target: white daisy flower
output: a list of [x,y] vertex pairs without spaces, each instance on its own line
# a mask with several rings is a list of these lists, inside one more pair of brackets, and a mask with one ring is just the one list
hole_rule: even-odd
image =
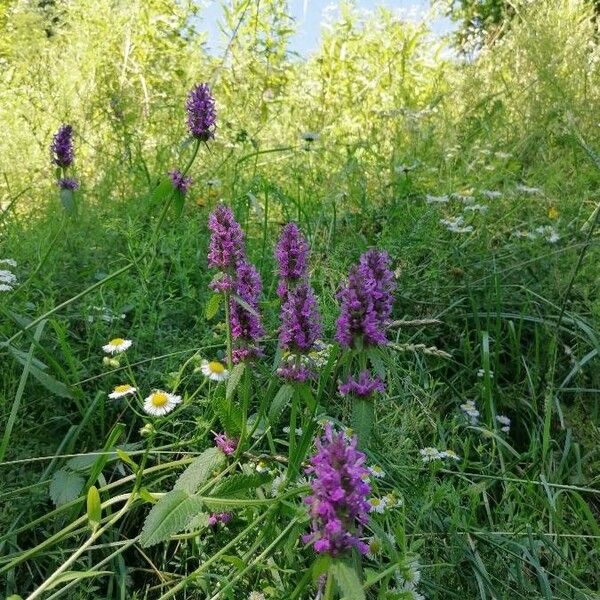
[[201,366],[201,370],[204,375],[210,379],[214,381],[222,381],[226,380],[229,376],[229,372],[221,362],[217,361],[211,361],[203,360]]
[[497,415],[496,418],[497,421],[501,426],[500,430],[506,433],[509,433],[510,429],[511,419],[504,415]]
[[444,195],[438,196],[427,194],[426,197],[426,204],[446,203],[450,200],[448,195]]
[[176,395],[160,390],[156,390],[145,399],[143,407],[145,412],[153,416],[161,416],[165,415],[173,410],[177,404],[181,403],[181,396]]
[[116,386],[113,391],[107,396],[112,399],[116,399],[133,394],[138,390],[134,387],[128,384],[123,384],[125,385],[120,385]]
[[0,264],[5,264],[11,267],[17,267],[17,262],[13,259],[7,258],[9,259],[0,259]]
[[265,473],[269,471],[268,466],[264,461],[260,460],[256,465],[255,470],[259,473]]
[[0,283],[10,284],[14,284],[17,280],[16,276],[10,271],[6,270],[0,270]]
[[375,560],[381,553],[383,549],[382,541],[376,537],[372,537],[366,540],[368,545],[368,550],[366,554],[366,557],[371,560]]
[[122,338],[115,338],[111,340],[107,344],[102,347],[105,353],[110,354],[118,354],[124,352],[129,348],[130,348],[133,342],[130,340]]
[[370,483],[371,479],[369,473],[362,473],[360,476],[361,480],[365,482],[366,483]]
[[432,447],[426,447],[419,450],[421,456],[424,463],[432,462],[432,461],[441,459],[442,457],[440,453],[436,448]]
[[385,473],[382,468],[378,465],[374,465],[374,466],[368,468],[368,469],[371,474],[372,475],[377,478],[383,478],[385,477]]
[[0,283],[0,292],[5,292],[12,291],[14,288],[10,285],[4,283]]
[[384,497],[386,504],[387,507],[390,508],[397,507],[402,505],[402,499],[398,497],[393,493],[389,493],[384,496]]
[[368,501],[370,508],[370,512],[375,512],[380,514],[384,513],[386,506],[386,502],[385,498],[372,497]]

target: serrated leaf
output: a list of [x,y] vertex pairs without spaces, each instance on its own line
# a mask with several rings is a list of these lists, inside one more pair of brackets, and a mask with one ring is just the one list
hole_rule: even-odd
[[148,547],[167,540],[173,535],[185,529],[191,519],[197,515],[203,507],[203,502],[198,496],[190,496],[183,488],[170,491],[158,501],[152,508],[145,521],[140,537],[140,542],[143,547]]
[[207,527],[209,523],[209,514],[202,512],[199,513],[190,520],[186,527],[186,530],[191,532],[192,531],[201,530]]
[[330,570],[337,584],[341,590],[343,595],[342,600],[365,600],[365,594],[361,583],[354,569],[340,561],[333,561],[330,567]]
[[276,425],[283,411],[293,396],[294,388],[289,384],[283,384],[280,388],[273,399],[270,406],[268,416],[269,421],[273,427]]
[[215,447],[211,447],[202,452],[183,472],[179,477],[176,482],[173,489],[177,490],[180,489],[192,494],[196,492],[202,483],[206,481],[216,469],[218,469],[225,464],[226,458],[225,454],[219,449]]
[[222,294],[213,294],[210,298],[206,304],[205,309],[205,316],[207,320],[213,319],[216,315],[219,309],[221,302],[222,298]]
[[241,431],[242,423],[239,409],[235,410],[231,401],[225,398],[225,391],[221,385],[215,391],[211,399],[211,405],[220,422],[223,429],[229,436],[239,436]]
[[240,381],[245,369],[245,364],[242,362],[234,366],[232,370],[229,378],[227,382],[226,393],[226,399],[231,399]]
[[151,196],[151,200],[153,203],[157,203],[165,199],[172,193],[173,189],[172,184],[169,178],[163,178],[152,192]]
[[97,527],[101,520],[101,499],[98,490],[95,486],[91,486],[88,491],[87,498],[87,514],[90,525],[93,529]]
[[386,373],[386,368],[381,356],[380,350],[371,347],[367,349],[367,354],[372,364],[377,375],[384,377]]
[[176,217],[180,217],[183,212],[184,205],[185,201],[185,196],[180,190],[176,189],[173,192],[173,204],[175,212]]
[[329,568],[331,561],[331,555],[323,554],[318,556],[311,568],[312,580],[316,584],[318,580]]
[[262,474],[256,473],[252,474],[238,473],[230,476],[219,484],[212,493],[217,497],[226,498],[235,497],[252,489],[255,489],[269,481],[270,477],[267,473]]
[[79,496],[83,489],[85,482],[84,478],[78,474],[64,469],[60,469],[53,474],[50,484],[50,496],[53,502],[56,506],[60,506],[73,500]]
[[354,398],[352,406],[351,424],[357,439],[359,448],[363,449],[367,448],[370,442],[374,420],[374,402],[370,399]]

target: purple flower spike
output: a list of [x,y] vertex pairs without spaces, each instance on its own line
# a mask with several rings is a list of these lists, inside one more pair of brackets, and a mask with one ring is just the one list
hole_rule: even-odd
[[71,125],[67,124],[63,124],[54,136],[51,146],[52,161],[60,167],[65,168],[69,167],[72,163],[74,158],[73,141],[73,129]]
[[[288,283],[297,281],[306,277],[307,271],[308,244],[296,224],[292,222],[287,224],[283,229],[275,250],[275,256],[279,265],[279,271],[280,277]],[[285,286],[278,289],[278,294],[283,298]]]
[[217,268],[224,271],[236,267],[237,263],[243,260],[245,256],[245,251],[243,239],[244,235],[231,210],[227,207],[221,204],[213,212],[209,217],[208,225],[211,235],[208,257],[208,261],[209,267]]
[[215,445],[225,454],[228,456],[233,455],[237,448],[238,440],[234,438],[230,438],[225,434],[214,434]]
[[357,379],[350,377],[348,379],[345,383],[339,385],[339,393],[343,396],[350,394],[362,398],[368,397],[377,392],[385,393],[385,386],[381,378],[377,376],[372,377],[368,371],[362,371]]
[[311,533],[303,536],[304,543],[312,543],[315,552],[337,556],[355,548],[364,555],[368,550],[367,545],[360,541],[363,527],[367,521],[370,507],[367,498],[370,493],[370,487],[365,480],[370,475],[365,465],[365,455],[356,449],[356,437],[348,441],[341,432],[334,433],[330,424],[326,424],[323,438],[316,441],[317,452],[311,459],[307,472],[314,475],[311,485],[313,494],[303,500],[308,506],[311,519]]
[[227,524],[232,518],[231,513],[223,512],[221,513],[213,513],[209,516],[208,521],[208,525],[211,527],[215,527],[219,523]]
[[313,370],[304,365],[298,365],[293,363],[282,364],[277,370],[277,373],[280,377],[289,381],[302,383],[314,378],[315,374]]
[[176,169],[168,173],[172,183],[173,187],[179,191],[182,195],[186,195],[188,191],[189,187],[192,183],[192,178],[184,175],[180,170]]
[[390,259],[387,252],[374,249],[370,249],[360,257],[360,270],[364,273],[366,277],[371,279],[373,283],[372,297],[375,311],[379,319],[381,326],[384,330],[389,321],[391,315],[393,303],[393,294],[396,287],[393,274],[390,268]]
[[279,339],[281,347],[287,350],[305,352],[310,351],[321,332],[320,318],[316,301],[313,291],[309,285],[303,282],[289,292],[281,308],[281,326]]
[[387,343],[384,327],[375,306],[376,296],[376,285],[371,276],[358,266],[353,266],[350,271],[347,285],[337,294],[341,304],[341,312],[336,324],[337,328],[335,338],[343,347],[352,347],[356,338],[362,338],[363,344],[368,345],[381,345]]
[[79,189],[79,183],[73,178],[60,178],[57,183],[60,189],[64,189],[74,191]]
[[264,333],[260,320],[258,302],[261,291],[261,281],[260,276],[254,266],[245,261],[238,264],[236,271],[235,291],[237,296],[247,305],[243,306],[234,296],[230,300],[230,314],[231,332],[234,339],[252,343],[257,341]]
[[186,105],[187,115],[187,124],[191,135],[203,141],[214,138],[214,133],[216,117],[215,103],[209,87],[207,83],[201,83],[192,89],[188,96]]

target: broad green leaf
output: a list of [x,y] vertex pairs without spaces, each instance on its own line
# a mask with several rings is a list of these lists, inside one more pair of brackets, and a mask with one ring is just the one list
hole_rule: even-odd
[[226,456],[221,450],[215,447],[211,447],[202,452],[183,472],[179,477],[176,482],[173,489],[178,490],[183,490],[191,494],[195,493],[203,482],[208,480],[212,473],[224,465],[226,460]]
[[343,595],[342,600],[365,600],[365,594],[361,583],[354,569],[345,563],[340,561],[333,561],[330,567],[330,570]]
[[159,203],[168,198],[173,191],[173,187],[171,182],[169,178],[163,178],[157,186],[153,191],[151,195],[151,199],[152,203]]
[[362,449],[368,448],[370,442],[374,420],[374,404],[371,399],[353,398],[351,422],[352,427],[358,439],[358,446]]
[[242,362],[234,366],[231,372],[229,378],[227,382],[226,393],[226,399],[231,399],[240,381],[245,369],[245,364]]
[[176,217],[180,217],[183,211],[185,200],[185,195],[181,193],[181,191],[177,189],[173,189],[173,204],[175,212]]
[[73,190],[67,189],[60,189],[60,197],[62,205],[66,212],[71,213],[73,212],[75,207],[74,194]]
[[145,521],[140,538],[140,542],[143,547],[148,547],[167,540],[173,535],[185,529],[188,524],[203,508],[203,502],[198,496],[190,496],[184,489],[175,489],[163,496],[152,508]]
[[276,425],[283,411],[288,404],[292,397],[295,389],[289,384],[283,384],[278,391],[272,401],[269,409],[268,418],[272,426]]
[[87,514],[90,525],[94,530],[98,526],[101,520],[101,499],[98,490],[95,486],[91,486],[88,491],[87,498]]
[[192,518],[186,526],[186,530],[190,532],[204,529],[208,527],[209,519],[209,515],[204,512],[200,512]]
[[270,477],[267,473],[262,474],[256,473],[252,474],[238,473],[228,477],[216,487],[213,493],[216,496],[226,498],[238,496],[252,489],[255,489],[269,481]]
[[311,568],[312,578],[314,583],[316,584],[318,580],[329,568],[331,561],[331,556],[326,554],[322,554],[316,559]]
[[221,302],[222,298],[222,294],[213,294],[210,298],[206,304],[205,309],[205,316],[207,320],[213,319],[216,315],[219,309]]
[[77,498],[82,492],[85,482],[84,478],[80,475],[65,469],[60,469],[53,474],[50,484],[50,496],[53,502],[56,506],[60,506],[69,502]]
[[119,448],[116,450],[116,454],[121,461],[127,464],[132,468],[134,472],[137,472],[138,466],[125,450]]

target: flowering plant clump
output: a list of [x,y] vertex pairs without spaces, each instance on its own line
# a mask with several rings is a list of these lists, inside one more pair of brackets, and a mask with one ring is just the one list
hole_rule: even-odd
[[216,121],[216,115],[215,102],[213,98],[208,84],[204,83],[200,83],[190,91],[186,104],[188,128],[192,136],[202,141],[206,141],[214,137],[214,133]]
[[350,394],[363,398],[371,396],[373,393],[378,392],[382,393],[385,392],[385,386],[381,378],[377,376],[373,376],[367,371],[362,371],[358,378],[349,377],[347,381],[339,385],[339,393],[343,396]]
[[369,475],[369,471],[365,465],[365,455],[356,449],[356,437],[348,440],[342,432],[335,432],[329,422],[325,427],[324,436],[316,442],[317,452],[311,459],[306,472],[313,475],[312,494],[305,498],[311,518],[311,533],[304,536],[305,543],[312,543],[316,553],[325,553],[335,556],[345,553],[355,547],[362,555],[368,553],[368,545],[361,541],[363,526],[367,523],[370,506],[367,498],[370,493],[370,485],[365,481]]
[[180,170],[174,169],[168,173],[169,176],[174,189],[178,190],[182,195],[186,195],[190,186],[192,183],[192,178],[183,174]]

